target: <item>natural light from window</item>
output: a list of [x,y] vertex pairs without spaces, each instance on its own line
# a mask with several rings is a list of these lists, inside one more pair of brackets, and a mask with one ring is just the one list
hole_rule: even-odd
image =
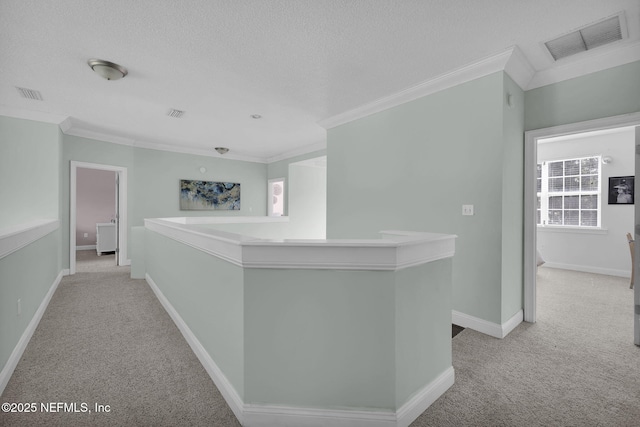
[[280,178],[276,179],[268,180],[268,216],[284,216],[284,204],[285,193],[284,188],[285,182],[284,178]]
[[537,165],[537,225],[542,226],[560,226],[594,228],[601,226],[601,156],[596,156],[542,162]]

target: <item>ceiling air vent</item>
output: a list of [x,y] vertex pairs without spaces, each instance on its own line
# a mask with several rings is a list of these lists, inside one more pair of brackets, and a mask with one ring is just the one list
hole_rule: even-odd
[[622,14],[611,17],[544,43],[554,60],[557,60],[623,39],[623,29],[621,25],[621,20]]
[[38,91],[30,89],[18,87],[15,88],[18,90],[22,97],[29,99],[34,100],[42,101],[43,99],[41,93]]
[[170,117],[176,118],[180,118],[184,115],[185,111],[174,109],[170,109],[168,113],[166,114]]

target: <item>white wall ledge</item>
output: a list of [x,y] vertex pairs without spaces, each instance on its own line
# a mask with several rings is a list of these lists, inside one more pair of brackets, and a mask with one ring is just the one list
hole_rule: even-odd
[[263,222],[268,223],[286,221],[277,217],[208,217],[200,221],[196,218],[162,218],[145,220],[145,228],[245,268],[327,269],[352,270],[388,270],[393,271],[451,257],[455,254],[455,235],[404,231],[381,231],[382,239],[320,239],[316,240],[298,239],[263,239],[201,227],[200,224],[229,223],[227,218],[235,218],[234,223],[240,223],[239,218],[248,218],[251,223]]
[[39,220],[0,230],[0,259],[5,257],[54,231],[59,228],[59,220],[47,219],[49,220]]

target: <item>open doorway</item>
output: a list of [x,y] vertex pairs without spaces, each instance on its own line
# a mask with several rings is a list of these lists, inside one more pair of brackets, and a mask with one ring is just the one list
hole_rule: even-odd
[[[70,173],[70,229],[69,238],[70,274],[75,274],[78,249],[90,250],[97,255],[109,254],[114,253],[111,257],[116,265],[128,265],[127,254],[127,219],[126,210],[127,169],[122,167],[72,161]],[[92,190],[86,186],[92,182],[96,185],[95,197],[86,194]],[[97,197],[98,193],[102,193],[102,197]]]
[[[539,193],[538,188],[539,172],[538,145],[541,140],[565,137],[579,133],[589,132],[608,131],[619,128],[636,126],[640,125],[640,113],[619,116],[544,129],[526,132],[525,137],[525,234],[524,251],[525,259],[524,320],[530,322],[536,322],[536,278],[538,255],[537,250],[538,244],[538,226],[540,211],[538,201]],[[608,178],[613,176],[606,175],[607,181],[603,180],[600,190],[601,204],[608,204]],[[627,249],[625,260],[629,263],[629,254]],[[619,240],[624,241],[625,234],[621,235]]]

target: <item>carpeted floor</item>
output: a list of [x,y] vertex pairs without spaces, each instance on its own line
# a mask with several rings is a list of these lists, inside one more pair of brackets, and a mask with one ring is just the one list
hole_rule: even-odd
[[503,340],[494,339],[467,328],[452,341],[456,383],[413,423],[412,427],[447,426],[640,426],[640,347],[633,345],[633,292],[629,288],[628,279],[540,267],[538,274],[538,322],[534,324],[523,323]]
[[[114,255],[96,256],[94,251],[80,251],[77,258],[77,274],[63,278],[2,396],[1,402],[38,403],[37,413],[0,413],[0,426],[136,426],[239,426],[238,422],[200,363],[145,281],[129,279],[130,267],[115,267]],[[84,402],[92,412],[67,412],[47,413],[39,409],[41,403],[76,403],[76,410],[82,411]],[[109,405],[109,412],[95,413],[95,404]]]
[[[0,426],[146,425],[163,426],[239,426],[238,421],[169,317],[144,281],[129,279],[129,267],[116,267],[113,255],[95,256],[95,252],[83,251],[78,257],[77,274],[63,279],[0,400],[4,402],[76,403],[79,411],[85,402],[92,413],[74,412],[9,414],[0,413]],[[538,283],[538,324],[522,324],[503,340],[495,339],[466,328],[453,339],[453,362],[456,373],[455,385],[420,416],[411,426],[638,426],[640,418],[640,349],[632,343],[632,295],[627,279],[540,268]],[[95,413],[95,403],[109,406],[109,412]]]

